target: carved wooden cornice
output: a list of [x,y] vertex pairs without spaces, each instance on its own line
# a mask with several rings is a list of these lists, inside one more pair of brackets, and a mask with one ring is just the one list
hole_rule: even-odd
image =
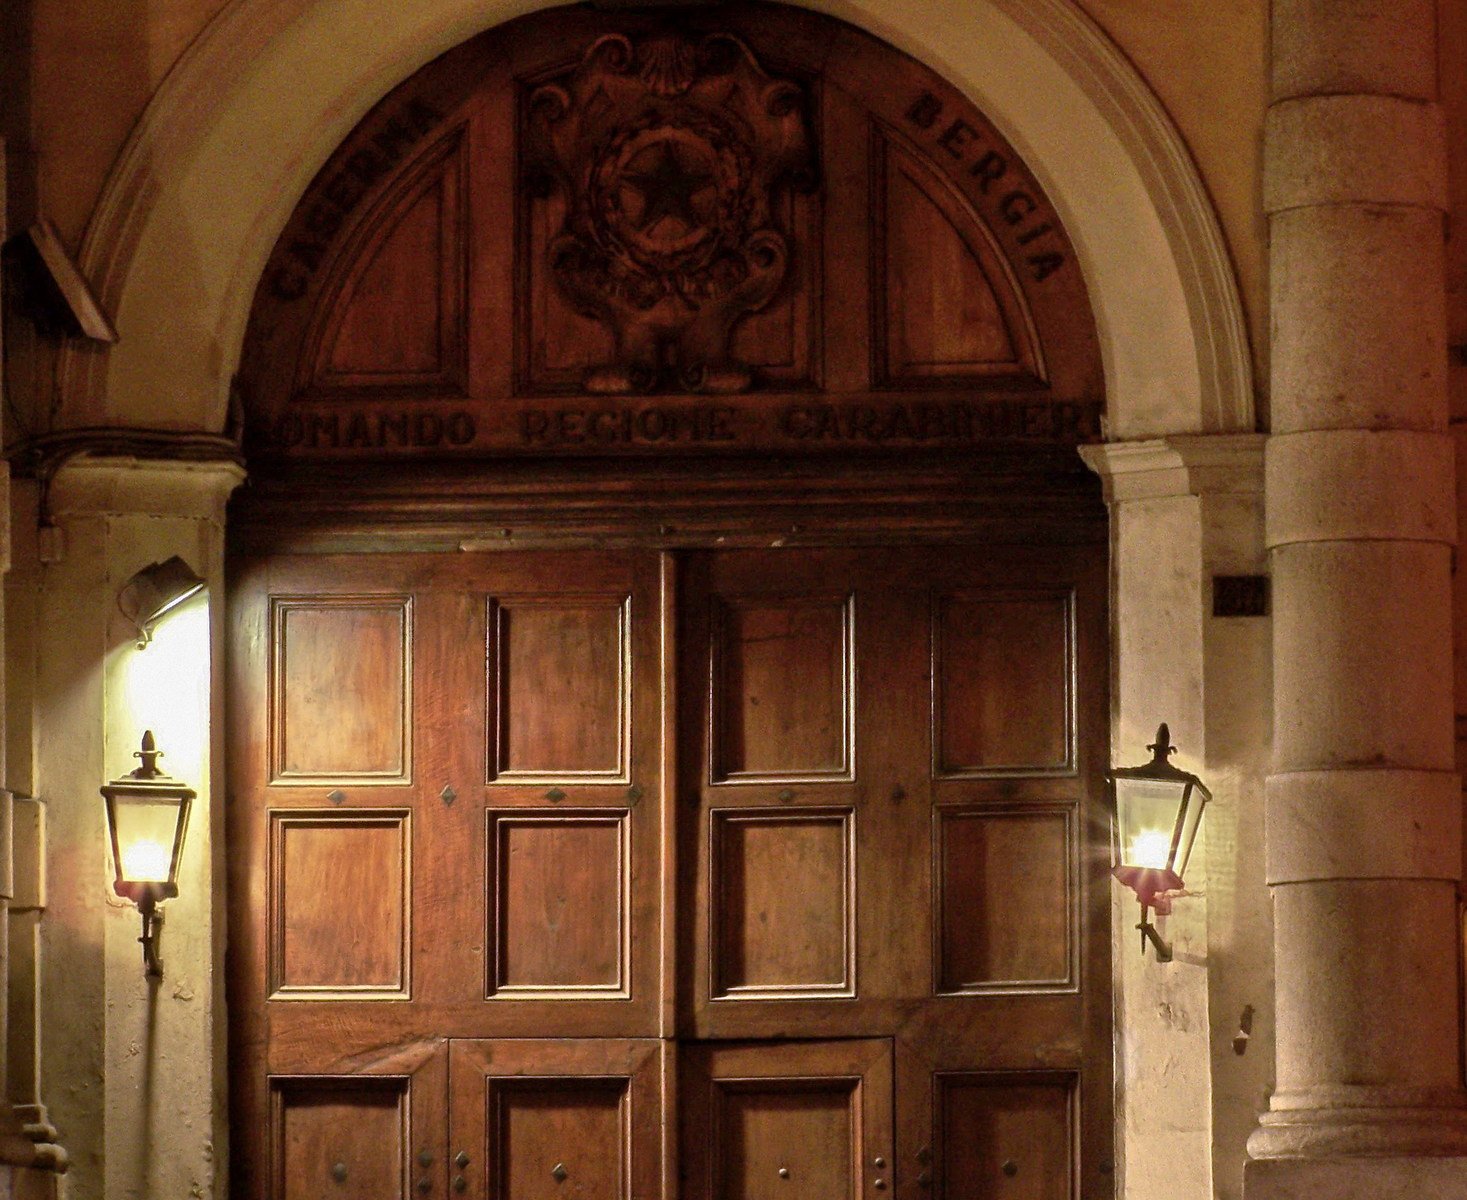
[[251,486],[236,493],[230,507],[231,542],[238,549],[322,551],[383,548],[470,549],[560,546],[710,547],[976,541],[1072,542],[1104,539],[1105,515],[1098,483],[1071,449],[1028,450],[1021,454],[844,457],[837,461],[739,458],[697,462],[520,461],[393,464],[311,463],[251,474]]

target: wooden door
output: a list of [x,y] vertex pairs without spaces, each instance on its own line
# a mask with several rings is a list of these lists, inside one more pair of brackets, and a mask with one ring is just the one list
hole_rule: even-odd
[[355,1195],[499,1200],[798,1200],[872,1196],[1067,1200],[1108,1195],[1110,1048],[1105,838],[1098,792],[1104,761],[1104,565],[1096,548],[967,547],[751,551],[280,556],[237,562],[232,597],[230,857],[235,1158],[240,1198]]
[[[1099,792],[1105,762],[1104,507],[1073,447],[1100,435],[1104,375],[1082,270],[1060,217],[1022,156],[959,88],[866,32],[806,8],[764,2],[672,6],[566,5],[498,25],[423,66],[364,115],[296,204],[260,276],[238,379],[251,484],[232,500],[233,582],[229,831],[235,1149],[240,1200],[279,1200],[280,1090],[323,1088],[378,1151],[374,1196],[466,1194],[504,1200],[620,1195],[729,1199],[876,1196],[1069,1200],[1106,1196],[1110,1065],[1106,838]],[[382,1083],[354,1082],[405,1053],[446,1065],[406,1077],[403,1135],[386,1137]],[[427,1092],[436,1088],[437,1148],[416,1146]]]
[[[340,1083],[337,1119],[351,1123],[385,1104],[378,1090],[353,1091],[344,1083],[406,1047],[440,1044],[444,1038],[657,1038],[663,1034],[661,636],[658,560],[647,554],[283,557],[236,563],[232,595],[230,852],[231,924],[231,1030],[239,1197],[282,1196],[282,1177],[266,1169],[292,1111],[278,1096],[297,1077]],[[368,1195],[394,1197],[406,1176],[379,1156]],[[402,1142],[401,1153],[444,1155],[447,1127],[436,1117],[434,1150]],[[432,1173],[417,1196],[440,1194],[444,1179]]]
[[894,1164],[884,1177],[905,1197],[1014,1197],[1055,1200],[1108,1193],[1110,1027],[1105,819],[1097,790],[1105,762],[1104,558],[1091,550],[976,546],[954,549],[719,553],[692,559],[684,595],[682,809],[680,832],[684,867],[681,996],[687,1023],[700,1038],[895,1037],[899,1086]]

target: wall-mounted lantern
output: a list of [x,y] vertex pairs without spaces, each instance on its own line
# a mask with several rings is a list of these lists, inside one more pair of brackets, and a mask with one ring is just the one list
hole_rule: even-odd
[[177,874],[194,790],[164,774],[156,764],[162,752],[157,750],[151,730],[143,734],[141,749],[133,754],[143,762],[135,771],[102,786],[114,864],[114,889],[117,895],[133,902],[142,914],[143,928],[140,939],[147,976],[162,979],[162,969],[156,953],[157,907],[160,901],[178,896]]
[[1150,909],[1163,916],[1171,912],[1171,895],[1183,889],[1183,880],[1201,822],[1204,807],[1211,799],[1211,793],[1198,777],[1169,764],[1168,758],[1177,749],[1170,744],[1168,726],[1164,722],[1157,730],[1156,741],[1147,747],[1154,754],[1151,761],[1141,766],[1112,768],[1108,776],[1112,806],[1113,876],[1136,893],[1141,905],[1142,953],[1149,940],[1160,962],[1172,961],[1172,951],[1148,919]]
[[124,616],[138,628],[138,648],[145,648],[150,642],[154,626],[164,616],[205,587],[205,580],[196,575],[182,558],[176,555],[166,560],[153,563],[137,572],[118,593],[117,604]]

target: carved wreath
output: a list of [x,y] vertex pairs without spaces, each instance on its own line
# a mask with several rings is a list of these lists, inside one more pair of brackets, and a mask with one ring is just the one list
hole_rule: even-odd
[[604,323],[614,335],[614,358],[587,371],[585,387],[596,392],[650,391],[660,386],[719,392],[744,391],[752,382],[751,368],[732,359],[729,339],[738,318],[769,303],[785,277],[791,248],[771,215],[781,187],[809,185],[811,177],[803,95],[795,84],[768,76],[742,41],[726,33],[690,39],[671,33],[636,42],[619,34],[594,41],[570,76],[532,91],[525,154],[531,185],[544,196],[558,189],[567,203],[564,223],[547,250],[554,284],[578,311]]

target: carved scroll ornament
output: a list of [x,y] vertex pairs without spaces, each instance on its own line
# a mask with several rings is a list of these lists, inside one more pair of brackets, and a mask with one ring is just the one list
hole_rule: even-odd
[[586,390],[601,393],[645,392],[663,388],[726,393],[748,389],[753,372],[730,355],[731,330],[742,315],[767,305],[784,281],[791,251],[772,214],[782,187],[812,185],[803,95],[795,84],[768,76],[742,41],[727,33],[692,39],[671,33],[635,41],[618,34],[595,40],[571,75],[536,89],[530,96],[526,149],[529,184],[543,196],[558,188],[566,204],[564,223],[548,247],[550,272],[559,290],[578,311],[605,324],[614,336],[614,358],[585,372]]

